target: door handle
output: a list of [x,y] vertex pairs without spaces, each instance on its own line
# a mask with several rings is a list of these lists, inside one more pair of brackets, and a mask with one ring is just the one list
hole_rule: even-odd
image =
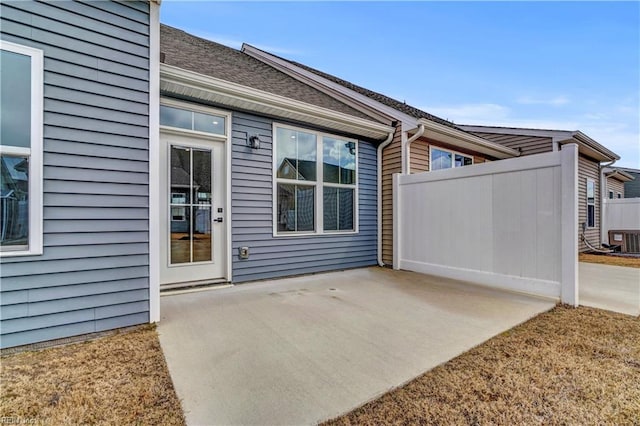
[[223,218],[222,217],[218,217],[220,218],[214,219],[214,222],[217,222],[222,223],[223,222]]

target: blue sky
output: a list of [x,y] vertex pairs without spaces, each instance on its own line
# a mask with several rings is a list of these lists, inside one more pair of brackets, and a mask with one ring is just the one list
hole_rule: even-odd
[[400,100],[457,123],[581,130],[623,157],[616,165],[640,168],[640,2],[246,2],[189,2],[164,0],[161,7],[161,22],[238,49],[245,42],[289,59],[295,60]]

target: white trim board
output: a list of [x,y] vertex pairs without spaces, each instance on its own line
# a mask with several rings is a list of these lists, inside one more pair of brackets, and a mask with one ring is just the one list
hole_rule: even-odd
[[159,150],[160,140],[159,115],[160,93],[159,80],[160,49],[159,12],[160,7],[159,2],[150,2],[150,43],[149,106],[149,287],[149,322],[160,322],[160,233],[159,235],[161,213],[160,204],[160,154]]

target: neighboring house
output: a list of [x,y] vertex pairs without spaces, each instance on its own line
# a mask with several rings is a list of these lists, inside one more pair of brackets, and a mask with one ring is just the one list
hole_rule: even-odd
[[625,180],[624,183],[623,198],[640,198],[640,169],[629,168],[619,167],[612,167],[613,169],[618,171],[623,172],[633,179],[629,180]]
[[396,173],[413,173],[468,165],[493,160],[515,157],[519,155],[518,151],[476,136],[453,124],[407,104],[304,65],[276,56],[252,46],[244,44],[242,49],[244,53],[269,65],[291,77],[312,87],[348,105],[369,117],[393,124],[395,130],[391,138],[378,146],[380,190],[378,212],[379,229],[378,234],[378,264],[383,265],[391,265],[393,261],[393,208],[392,175]]
[[606,194],[604,189],[606,186],[603,168],[620,158],[619,156],[580,131],[549,130],[487,126],[461,125],[462,128],[476,135],[519,151],[523,155],[528,155],[561,150],[564,144],[576,143],[579,148],[578,170],[579,242],[579,250],[583,251],[589,249],[581,237],[584,228],[584,236],[593,246],[599,246],[601,242],[602,199]]
[[625,183],[634,181],[634,176],[622,169],[614,167],[605,167],[603,171],[605,178],[604,198],[613,199],[625,198]]
[[149,222],[150,172],[149,154],[152,83],[149,70],[154,28],[157,34],[157,3],[145,1],[109,2],[17,2],[2,2],[0,12],[1,111],[0,160],[2,171],[0,253],[0,346],[6,347],[94,332],[148,322],[150,318]]

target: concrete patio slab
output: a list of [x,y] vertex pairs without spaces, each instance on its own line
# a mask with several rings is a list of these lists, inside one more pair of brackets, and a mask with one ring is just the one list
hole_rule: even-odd
[[579,304],[636,316],[640,315],[640,269],[635,268],[579,262]]
[[496,335],[554,306],[554,302],[414,273],[377,268],[367,268],[240,285],[230,288],[161,297],[160,339],[178,395],[182,399],[188,424],[263,425],[286,425],[313,424],[348,411],[446,361]]

